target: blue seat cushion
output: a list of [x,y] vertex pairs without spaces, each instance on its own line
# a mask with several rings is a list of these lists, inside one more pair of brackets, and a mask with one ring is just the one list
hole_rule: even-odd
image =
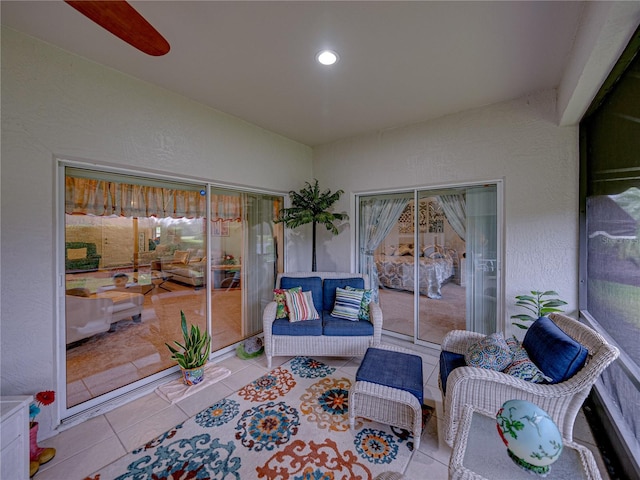
[[364,289],[364,279],[360,277],[354,277],[356,278],[325,279],[323,285],[323,304],[322,311],[332,311],[334,306],[336,294],[336,288],[344,288],[347,286],[360,289]]
[[466,366],[465,358],[463,354],[459,354],[447,351],[441,351],[440,355],[439,366],[439,371],[441,384],[443,392],[446,396],[446,383],[449,375],[454,369],[462,366]]
[[299,286],[302,287],[302,291],[311,291],[315,308],[320,314],[322,311],[323,294],[322,277],[289,277],[283,276],[280,280],[280,288],[287,289]]
[[422,360],[420,356],[370,347],[367,351],[356,374],[356,381],[365,381],[398,389],[409,392],[417,398],[422,406],[423,402],[423,383]]
[[544,374],[552,379],[552,383],[559,383],[567,380],[577,373],[584,365],[588,355],[588,350],[577,341],[569,336],[548,317],[539,317],[529,328],[523,340],[522,344],[532,361]]
[[286,318],[281,319],[276,319],[272,325],[272,334],[275,335],[302,336],[321,336],[323,331],[322,323],[322,319],[312,320],[308,320],[297,322],[291,322]]
[[330,336],[373,336],[374,332],[373,324],[369,321],[365,320],[352,321],[331,316],[330,312],[324,312],[322,316],[323,318],[323,335]]

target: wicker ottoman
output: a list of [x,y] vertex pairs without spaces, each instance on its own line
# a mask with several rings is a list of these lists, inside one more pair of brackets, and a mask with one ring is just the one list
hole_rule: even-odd
[[382,423],[409,430],[413,433],[415,451],[419,447],[422,428],[423,380],[421,358],[403,349],[385,345],[379,345],[368,349],[356,374],[356,380],[349,392],[349,411],[350,427],[354,429],[356,417],[362,417]]

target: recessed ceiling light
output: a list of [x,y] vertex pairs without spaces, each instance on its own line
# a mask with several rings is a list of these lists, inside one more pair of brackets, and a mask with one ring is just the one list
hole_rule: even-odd
[[337,53],[333,51],[329,50],[324,50],[320,52],[316,55],[317,61],[323,65],[327,66],[335,64],[338,61],[339,57]]

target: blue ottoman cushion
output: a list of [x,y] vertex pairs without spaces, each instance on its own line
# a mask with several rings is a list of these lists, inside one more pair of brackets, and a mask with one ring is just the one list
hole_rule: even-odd
[[323,334],[327,336],[372,336],[374,332],[374,328],[372,323],[366,320],[352,321],[331,316],[329,312],[324,312],[323,317]]
[[291,323],[287,317],[282,319],[276,319],[272,325],[272,334],[275,335],[302,336],[322,336],[322,319],[312,320],[308,320]]
[[447,351],[441,351],[440,355],[439,368],[440,379],[443,392],[446,396],[446,385],[447,379],[450,373],[456,368],[467,365],[463,354],[459,354]]
[[303,291],[311,291],[312,293],[314,305],[319,314],[322,312],[323,290],[322,281],[322,277],[281,277],[280,282],[280,288],[285,289],[301,286]]
[[336,294],[336,290],[338,287],[343,289],[347,286],[360,289],[364,289],[364,279],[360,277],[353,278],[346,278],[334,279],[332,278],[324,279],[323,288],[323,304],[322,311],[333,311]]
[[544,374],[552,379],[552,383],[558,383],[567,380],[577,373],[585,363],[589,351],[578,342],[569,336],[548,317],[539,317],[529,328],[523,340],[522,344],[532,361]]
[[406,391],[414,395],[419,401],[422,406],[423,402],[423,383],[422,360],[419,356],[406,353],[391,351],[372,347],[367,349],[362,362],[356,374],[356,381],[365,381]]

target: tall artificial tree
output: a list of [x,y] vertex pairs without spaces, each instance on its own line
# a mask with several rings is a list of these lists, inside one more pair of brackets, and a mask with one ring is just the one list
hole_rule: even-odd
[[299,192],[291,191],[289,193],[291,200],[291,207],[281,209],[276,222],[283,222],[288,228],[295,228],[312,222],[312,271],[316,272],[316,224],[323,224],[329,232],[335,235],[339,233],[338,229],[334,223],[335,221],[348,219],[347,213],[334,213],[330,211],[333,204],[337,201],[344,192],[343,190],[338,190],[333,193],[328,189],[320,192],[317,179],[315,179],[313,184],[305,181],[305,186]]

